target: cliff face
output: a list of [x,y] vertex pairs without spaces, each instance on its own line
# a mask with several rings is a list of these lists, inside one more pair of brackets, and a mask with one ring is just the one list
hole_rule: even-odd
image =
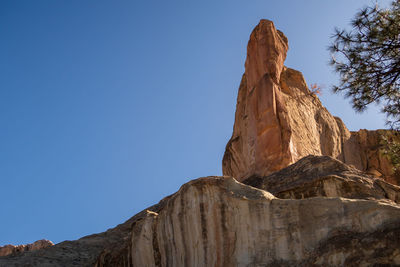
[[[297,199],[278,199],[266,191],[245,185],[230,177],[208,177],[192,181],[185,185],[165,202],[164,207],[158,212],[148,211],[144,218],[133,225],[129,243],[124,251],[125,255],[118,254],[117,259],[104,253],[95,266],[270,266],[317,265],[382,264],[389,263],[400,264],[400,236],[396,235],[400,232],[400,207],[371,188],[365,187],[367,200],[338,198],[339,190],[334,198],[320,197]],[[384,246],[385,257],[376,257],[377,251]],[[333,158],[324,159],[327,166],[337,164]],[[374,182],[365,176],[364,182]],[[351,172],[352,168],[343,166]],[[303,164],[312,167],[309,162]],[[290,178],[285,175],[279,178]],[[397,194],[399,188],[395,187]],[[387,242],[390,237],[392,242]],[[308,186],[302,182],[302,186]]]
[[74,241],[67,241],[42,249],[0,257],[0,266],[207,266],[351,266],[400,265],[400,187],[396,185],[390,161],[382,153],[382,136],[399,140],[394,132],[384,130],[349,132],[341,120],[332,116],[322,105],[317,96],[310,92],[301,73],[283,66],[288,47],[286,38],[270,21],[262,20],[252,33],[249,41],[245,72],[239,90],[233,135],[227,146],[223,161],[223,172],[229,176],[199,178],[184,185],[174,194],[163,199],[157,204],[142,211],[124,223],[105,232],[84,237]]
[[318,97],[309,90],[302,74],[283,65],[288,47],[286,37],[276,29],[271,21],[261,20],[250,36],[244,74],[239,88],[234,127],[232,136],[227,145],[223,160],[223,174],[232,176],[241,181],[253,176],[264,176],[281,169],[308,155],[325,155],[334,157],[361,170],[373,173],[394,184],[400,183],[393,174],[391,161],[380,152],[381,136],[394,134],[390,131],[368,131],[350,132],[340,119],[332,116],[322,105]]
[[[385,147],[382,143],[382,138],[385,137],[390,140],[400,142],[400,138],[399,133],[388,130],[375,130],[371,131],[365,130],[361,130],[357,132],[351,132],[351,137],[346,140],[345,148],[348,149],[348,152],[350,160],[343,161],[350,164],[354,164],[358,169],[363,170],[375,176],[380,177],[385,180],[396,185],[400,185],[400,177],[399,173],[393,173],[393,166],[389,158],[384,155]],[[354,146],[357,150],[351,150]]]
[[126,222],[106,232],[85,237],[75,241],[67,241],[48,248],[0,258],[0,266],[164,266],[355,266],[368,266],[378,264],[400,264],[400,205],[400,188],[366,174],[328,156],[308,156],[295,164],[268,176],[252,177],[241,183],[230,177],[208,177],[194,180],[182,186],[179,191],[136,215]]

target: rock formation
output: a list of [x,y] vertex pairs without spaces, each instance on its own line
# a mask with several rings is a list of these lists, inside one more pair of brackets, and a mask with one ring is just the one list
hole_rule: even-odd
[[301,73],[283,66],[288,47],[286,37],[275,29],[271,21],[262,20],[252,33],[249,41],[245,72],[240,86],[233,135],[227,146],[223,161],[223,171],[230,176],[198,178],[183,185],[176,193],[163,199],[157,204],[142,211],[124,223],[103,233],[87,236],[75,241],[67,241],[42,249],[0,257],[0,267],[25,266],[220,266],[376,266],[400,265],[400,187],[386,181],[395,182],[390,161],[381,153],[381,139],[383,135],[393,139],[399,138],[394,132],[379,130],[350,133],[340,119],[332,116],[322,105],[317,97],[309,91]]
[[313,197],[342,197],[352,199],[365,199],[388,200],[400,204],[400,194],[399,187],[378,178],[371,176],[328,156],[313,156],[311,155],[304,158],[284,169],[264,177],[253,176],[243,181],[243,183],[269,192],[278,198],[287,199],[301,199]]
[[234,177],[241,182],[251,176],[264,176],[281,169],[308,155],[325,155],[334,157],[361,170],[369,172],[395,184],[399,184],[399,177],[395,177],[391,163],[387,157],[382,155],[380,148],[382,135],[394,136],[394,132],[386,130],[350,132],[339,118],[333,116],[324,108],[316,95],[309,90],[302,74],[283,65],[288,48],[287,38],[279,31],[275,29],[274,24],[267,20],[261,20],[251,34],[247,49],[247,55],[244,74],[239,88],[234,127],[232,136],[226,147],[223,163],[223,174]]
[[[354,200],[339,198],[311,198],[299,200],[292,199],[288,200],[278,199],[266,191],[244,185],[229,177],[209,177],[192,181],[182,187],[178,192],[168,199],[163,208],[158,212],[148,211],[145,218],[135,224],[126,255],[118,263],[122,266],[132,264],[132,266],[248,266],[329,264],[338,265],[347,263],[345,255],[353,255],[359,248],[373,242],[364,240],[364,236],[381,236],[373,241],[378,243],[362,253],[361,263],[392,263],[400,264],[399,244],[400,238],[392,245],[384,248],[388,256],[383,260],[368,254],[384,243],[378,240],[384,235],[392,235],[391,227],[395,227],[399,232],[400,214],[400,207],[383,201]],[[338,239],[351,241],[346,250],[334,248],[338,243],[327,241]],[[112,266],[103,257],[98,262],[97,266]],[[381,233],[388,230],[388,234]]]
[[51,241],[43,239],[44,240],[39,240],[34,242],[34,243],[23,245],[16,245],[18,246],[10,245],[0,246],[0,256],[4,256],[21,252],[28,251],[32,251],[48,247],[54,245]]
[[[0,258],[0,266],[20,266],[26,264],[33,266],[242,266],[308,266],[312,265],[327,266],[364,266],[378,264],[400,264],[400,209],[399,200],[400,188],[365,174],[330,157],[310,156],[295,164],[267,177],[253,177],[246,181],[251,186],[238,182],[233,177],[208,177],[194,180],[182,186],[178,192],[136,215],[126,222],[104,233],[88,236],[75,241],[67,241],[45,249]],[[265,190],[267,188],[282,198],[277,197]]]

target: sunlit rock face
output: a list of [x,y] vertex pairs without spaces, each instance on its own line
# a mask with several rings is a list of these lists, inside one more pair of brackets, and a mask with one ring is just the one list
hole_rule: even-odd
[[282,168],[293,162],[290,150],[290,129],[287,123],[287,111],[283,102],[280,86],[280,78],[288,46],[287,38],[280,32],[276,30],[272,22],[267,20],[262,20],[252,32],[248,45],[247,57],[245,65],[245,70],[239,90],[233,135],[227,146],[223,162],[223,169],[224,175],[230,175],[242,180],[254,174],[263,175]]
[[[297,199],[278,199],[268,192],[242,184],[230,177],[208,177],[192,181],[185,185],[175,194],[168,198],[158,212],[148,210],[145,217],[133,224],[129,243],[123,253],[113,258],[110,254],[104,254],[99,259],[96,266],[158,266],[289,266],[332,265],[336,266],[354,264],[380,264],[391,263],[400,264],[400,236],[395,236],[400,233],[400,206],[382,196],[374,196],[373,189],[364,189],[370,193],[369,200],[321,197]],[[385,247],[385,257],[376,257],[374,250]],[[332,159],[324,164],[335,164],[336,160]],[[365,181],[372,182],[366,176],[359,186]],[[387,242],[390,238],[394,243]],[[307,187],[307,182],[302,185]]]
[[399,187],[368,175],[331,157],[323,156],[309,156],[280,171],[264,177],[252,177],[241,183],[230,177],[207,177],[194,180],[182,186],[178,192],[161,200],[158,204],[146,209],[122,224],[103,233],[87,236],[75,241],[68,241],[40,250],[0,257],[0,266],[191,266],[367,266],[391,264],[400,264],[400,222]]
[[317,95],[310,91],[302,74],[283,65],[288,48],[287,38],[280,31],[276,30],[273,23],[267,20],[261,20],[251,34],[247,49],[247,55],[244,74],[239,88],[233,132],[232,136],[227,145],[223,160],[223,174],[232,176],[241,181],[253,176],[264,176],[281,169],[308,155],[326,155],[336,158],[361,170],[366,170],[396,185],[400,182],[394,175],[392,165],[389,159],[381,154],[381,135],[392,135],[391,131],[368,131],[350,132],[339,118],[332,116],[321,103]]

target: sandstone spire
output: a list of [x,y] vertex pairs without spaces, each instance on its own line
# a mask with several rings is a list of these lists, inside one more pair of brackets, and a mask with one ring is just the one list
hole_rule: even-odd
[[286,166],[293,161],[291,155],[288,144],[289,144],[290,130],[285,119],[287,112],[282,104],[281,89],[279,83],[282,70],[288,47],[287,38],[280,32],[275,29],[273,22],[266,20],[261,20],[250,36],[245,66],[245,70],[239,90],[233,135],[227,146],[223,162],[223,171],[225,175],[230,175],[240,180],[254,174],[263,175]]
[[308,155],[324,155],[331,156],[364,171],[369,171],[376,176],[383,176],[387,180],[395,184],[399,183],[394,176],[389,159],[383,156],[380,150],[380,136],[393,134],[389,131],[361,131],[351,133],[340,119],[333,116],[323,107],[318,97],[309,90],[302,73],[284,66],[284,62],[288,48],[288,42],[284,34],[275,28],[273,22],[262,19],[252,32],[248,43],[244,74],[239,88],[233,133],[227,145],[223,160],[223,174],[232,176],[241,181],[253,176],[264,176],[281,169]]

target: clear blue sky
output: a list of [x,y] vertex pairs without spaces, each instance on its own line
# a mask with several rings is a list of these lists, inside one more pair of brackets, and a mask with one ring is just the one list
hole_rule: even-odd
[[[329,87],[337,78],[328,66],[329,54],[326,49],[335,26],[346,26],[356,10],[373,1],[349,0],[323,1],[319,0],[297,1],[234,0],[218,1],[119,1],[3,0],[0,4],[0,158],[1,200],[0,245],[26,243],[45,238],[57,242],[74,239],[112,227],[177,190],[184,183],[197,177],[221,174],[221,161],[226,143],[232,132],[237,91],[244,68],[247,42],[251,31],[261,18],[271,19],[288,37],[290,49],[285,65],[302,71],[308,83],[318,83]],[[362,115],[354,113],[342,96],[333,96],[325,89],[322,102],[333,114],[342,118],[351,130],[384,128],[384,117],[374,110]]]

